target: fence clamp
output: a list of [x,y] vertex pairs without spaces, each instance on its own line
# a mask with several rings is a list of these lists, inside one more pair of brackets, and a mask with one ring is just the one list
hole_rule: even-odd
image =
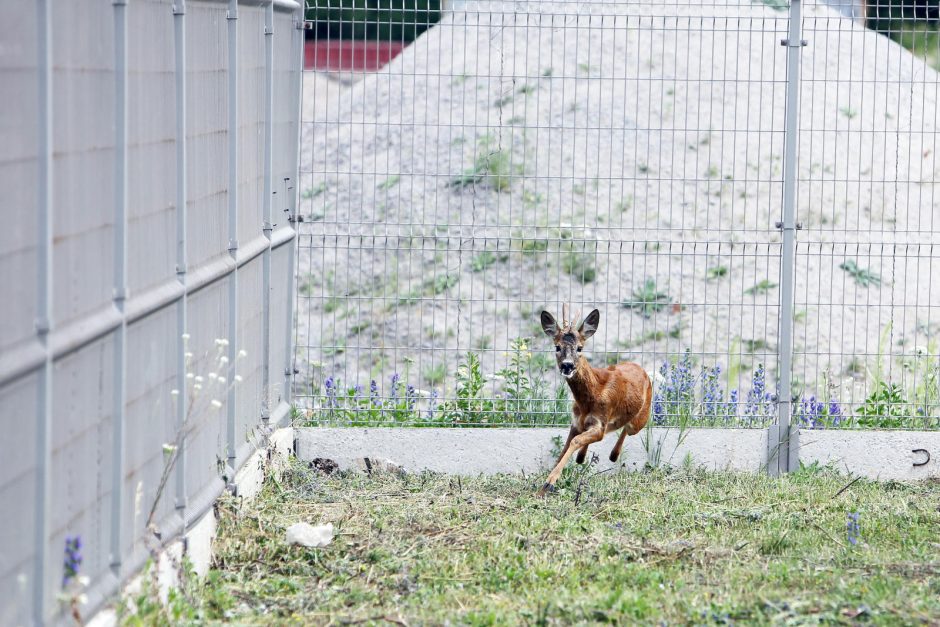
[[925,449],[921,448],[912,449],[912,453],[920,453],[926,456],[925,460],[921,462],[913,462],[913,466],[917,467],[926,465],[930,462],[931,458],[929,451]]
[[796,44],[791,44],[789,39],[785,38],[780,40],[780,44],[781,46],[794,48],[805,47],[808,45],[808,40],[802,39]]
[[[780,221],[776,221],[778,222],[775,222],[775,228],[779,230],[783,230],[784,228],[784,223]],[[797,222],[795,225],[795,230],[802,230],[803,228],[802,222]]]

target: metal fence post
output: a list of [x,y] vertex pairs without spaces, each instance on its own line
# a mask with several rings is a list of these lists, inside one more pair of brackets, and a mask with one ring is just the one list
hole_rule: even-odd
[[185,427],[187,399],[186,389],[187,345],[186,337],[187,329],[187,225],[186,132],[186,91],[185,0],[177,0],[173,6],[174,28],[176,106],[176,167],[177,189],[176,199],[177,211],[177,256],[176,270],[177,278],[183,289],[177,309],[177,379],[176,388],[178,392],[176,403],[178,438],[176,469],[175,505],[178,511],[183,510],[187,502],[186,484]]
[[302,6],[295,14],[292,35],[294,47],[293,62],[296,74],[292,82],[296,91],[292,95],[294,106],[294,135],[296,143],[292,150],[293,158],[291,172],[294,177],[294,186],[289,179],[284,181],[286,206],[285,211],[294,234],[290,244],[288,264],[287,289],[288,298],[287,307],[287,326],[285,358],[284,398],[290,403],[293,395],[293,378],[296,371],[294,349],[295,318],[294,314],[296,281],[295,272],[297,264],[299,230],[298,223],[300,154],[302,130],[301,126],[303,83],[305,27],[305,14]]
[[52,201],[53,153],[53,78],[51,0],[42,0],[37,4],[38,78],[39,131],[38,136],[38,181],[37,302],[36,334],[45,356],[39,379],[37,406],[35,531],[35,568],[33,586],[33,620],[36,625],[45,624],[44,615],[46,570],[49,560],[48,538],[50,526],[50,490],[52,393],[53,383],[53,363],[50,335],[53,325],[53,210]]
[[119,574],[122,560],[122,539],[123,481],[125,461],[124,435],[125,431],[126,361],[127,325],[125,314],[125,306],[127,295],[127,59],[127,0],[111,0],[114,9],[115,57],[115,133],[114,248],[113,305],[121,315],[121,324],[115,329],[113,373],[114,380],[112,422],[112,479],[110,565],[115,574]]
[[779,384],[777,401],[778,411],[778,444],[769,454],[768,468],[772,475],[787,472],[796,465],[798,458],[791,426],[794,292],[795,288],[795,237],[798,226],[796,220],[796,201],[797,163],[798,155],[800,67],[802,46],[806,43],[801,39],[801,0],[790,0],[788,36],[780,43],[787,47],[787,66],[786,109],[783,164],[783,221],[778,225],[782,231],[780,285],[778,374]]
[[271,244],[273,226],[272,207],[273,181],[273,92],[274,70],[274,6],[273,1],[265,7],[264,30],[265,56],[264,113],[263,213],[262,231],[267,241],[267,247],[263,254],[262,287],[262,380],[261,419],[263,424],[267,426],[270,416],[271,393],[270,384],[270,340],[271,318]]
[[[237,34],[238,0],[229,0],[227,17],[228,33],[228,134],[229,144],[228,148],[229,170],[228,188],[229,238],[228,250],[235,265],[229,278],[228,356],[229,364],[235,364],[238,348],[238,229],[238,171],[237,167],[238,147],[238,59]],[[236,386],[229,386],[227,402],[226,440],[227,444],[228,474],[227,483],[233,481],[236,467]]]

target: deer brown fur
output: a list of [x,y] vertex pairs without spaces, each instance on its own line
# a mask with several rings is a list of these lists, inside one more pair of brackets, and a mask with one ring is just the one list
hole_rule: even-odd
[[559,370],[569,386],[573,397],[573,420],[567,439],[555,467],[539,492],[540,496],[553,489],[572,453],[578,450],[577,463],[584,463],[589,445],[602,440],[608,433],[622,429],[610,455],[611,462],[618,460],[626,436],[638,433],[648,422],[653,396],[652,383],[646,371],[636,363],[625,362],[603,368],[593,368],[581,354],[584,344],[597,330],[600,317],[599,310],[593,310],[575,330],[575,320],[567,320],[567,307],[563,307],[562,325],[558,324],[549,312],[543,311],[541,315],[542,329],[554,342]]

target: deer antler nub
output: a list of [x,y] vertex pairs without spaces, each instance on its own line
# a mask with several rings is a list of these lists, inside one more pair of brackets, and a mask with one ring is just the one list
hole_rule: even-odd
[[566,328],[570,325],[568,318],[569,304],[562,304],[562,328]]

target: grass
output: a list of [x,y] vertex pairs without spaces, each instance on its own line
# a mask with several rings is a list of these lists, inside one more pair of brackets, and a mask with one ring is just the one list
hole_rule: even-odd
[[743,292],[748,295],[764,294],[777,287],[777,284],[765,279],[747,289]]
[[[780,478],[679,469],[592,476],[572,464],[559,482],[559,492],[542,501],[532,495],[544,476],[459,478],[428,474],[321,474],[296,462],[278,480],[269,478],[255,502],[242,506],[232,497],[222,501],[215,558],[207,581],[190,592],[193,615],[205,622],[222,621],[243,624],[536,624],[866,624],[883,625],[924,623],[940,616],[940,560],[937,555],[939,482],[911,484],[857,481],[814,467]],[[327,548],[308,549],[285,544],[285,527],[300,522],[333,523],[337,536]],[[849,526],[857,512],[858,529]]]
[[507,150],[499,149],[491,150],[486,146],[485,142],[481,142],[482,153],[477,156],[472,168],[451,180],[451,185],[455,187],[466,187],[482,182],[497,192],[507,191],[511,184],[510,154]]
[[848,273],[859,286],[868,288],[870,285],[881,286],[881,277],[877,274],[872,272],[868,269],[860,268],[854,260],[847,260],[839,265],[839,268]]
[[473,258],[471,262],[471,268],[473,272],[480,272],[500,262],[504,262],[508,260],[509,256],[507,253],[494,253],[488,250],[484,250]]
[[597,270],[595,266],[595,256],[588,253],[581,253],[574,251],[570,251],[563,256],[561,261],[563,270],[581,283],[585,284],[593,282],[597,276]]
[[662,310],[669,304],[670,299],[667,293],[660,291],[654,279],[647,278],[641,286],[633,290],[630,300],[623,302],[624,306],[635,311],[644,317],[649,318],[653,314]]
[[706,278],[710,280],[720,278],[726,276],[728,272],[728,268],[724,266],[714,266],[716,267],[711,267],[706,270]]

